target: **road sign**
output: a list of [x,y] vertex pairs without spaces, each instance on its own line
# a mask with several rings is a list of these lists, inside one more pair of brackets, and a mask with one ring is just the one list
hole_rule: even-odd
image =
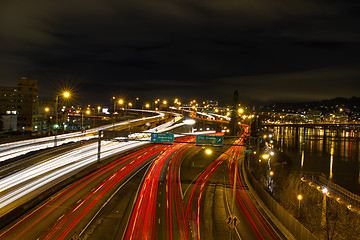
[[238,218],[233,214],[231,214],[227,219],[226,217],[225,221],[230,228],[232,229],[236,227],[236,226],[239,222]]
[[252,153],[252,150],[250,149],[246,149],[245,148],[244,153]]
[[222,146],[223,144],[223,136],[209,135],[196,135],[196,144],[201,145],[205,145]]
[[158,143],[174,143],[174,134],[170,133],[151,133],[151,142]]

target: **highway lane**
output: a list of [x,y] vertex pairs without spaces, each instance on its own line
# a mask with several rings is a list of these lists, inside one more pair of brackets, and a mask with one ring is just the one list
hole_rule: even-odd
[[166,169],[166,177],[160,182],[159,189],[159,193],[157,197],[157,208],[156,217],[157,223],[156,230],[158,239],[180,240],[185,238],[185,229],[186,223],[184,214],[183,199],[183,194],[181,186],[180,171],[180,167],[183,159],[188,155],[193,153],[197,148],[189,144],[180,146],[169,159]]
[[[259,204],[252,194],[248,189],[244,179],[244,173],[237,174],[237,185],[235,193],[235,205],[233,205],[233,191],[235,163],[243,163],[244,159],[243,146],[232,146],[221,155],[214,161],[208,164],[193,182],[187,186],[184,204],[186,208],[185,218],[188,223],[186,230],[186,239],[270,239],[286,239],[269,217],[267,217]],[[233,220],[228,221],[228,217],[233,214],[237,217],[236,224],[233,225]],[[241,138],[236,143],[241,143]]]
[[[98,132],[101,130],[117,129],[115,130],[127,129],[131,125],[137,126],[135,125],[146,123],[144,122],[156,121],[164,118],[165,114],[161,112],[148,111],[157,115],[154,116],[130,120],[118,123],[111,124],[87,130],[87,132],[77,132],[57,135],[56,140],[57,138],[57,146],[72,142],[85,141],[99,137],[98,136]],[[0,153],[1,151],[0,162],[2,162],[11,159],[15,157],[23,155],[29,152],[53,147],[55,146],[54,135],[49,137],[45,137],[13,142],[2,144],[0,144]]]
[[129,178],[134,175],[144,167],[150,163],[153,158],[167,147],[163,145],[151,145],[116,160],[87,176],[73,183],[57,194],[51,197],[25,216],[0,233],[0,239],[68,239],[76,232],[81,234],[96,213],[113,194],[120,189]]
[[[129,187],[132,197],[125,201],[117,197],[118,201],[111,200],[108,205],[108,209],[104,209],[88,228],[84,235],[89,239],[169,239],[166,237],[173,235],[173,239],[182,239],[182,234],[184,227],[182,203],[182,199],[180,191],[180,180],[179,175],[180,165],[183,158],[194,146],[190,144],[182,143],[176,143],[172,145],[164,145],[165,149],[153,162],[144,174],[142,180],[138,182],[137,192],[133,180],[123,187]],[[123,216],[119,216],[118,212],[126,212]],[[121,192],[122,196],[127,195],[131,195]]]
[[[232,210],[231,201],[233,192],[230,172],[234,170],[232,160],[236,157],[242,157],[243,147],[235,146],[228,148],[224,147],[221,151],[226,150],[225,154],[218,153],[217,156],[206,157],[202,148],[188,144],[175,144],[168,147],[154,162],[145,175],[133,205],[132,214],[129,218],[125,233],[103,239],[116,239],[120,238],[127,239],[230,239],[231,235],[233,239],[286,239],[265,215],[254,199],[249,197],[250,193],[244,192],[247,188],[243,181],[238,180],[238,186],[236,202],[235,211]],[[232,229],[227,225],[226,219],[233,211],[240,223]],[[100,236],[100,225],[95,236]],[[181,197],[185,194],[184,199]]]
[[[62,181],[68,177],[82,170],[97,161],[97,153],[96,144],[92,144],[79,148],[74,151],[65,153],[46,160],[39,164],[31,166],[8,176],[0,180],[0,217],[13,209],[30,200],[47,189]],[[102,145],[102,156],[105,157],[120,153],[144,144],[139,142],[125,143],[104,142]]]
[[[241,163],[243,148],[239,146],[233,146],[229,148],[216,148],[218,153],[211,156],[206,156],[202,148],[194,145],[183,143],[176,143],[172,145],[165,145],[162,153],[155,159],[144,174],[144,178],[139,184],[138,194],[131,193],[127,194],[127,198],[120,208],[109,200],[113,207],[109,212],[119,220],[110,220],[103,211],[99,212],[100,218],[96,217],[82,234],[90,239],[97,239],[96,237],[103,239],[230,239],[230,235],[234,239],[285,239],[271,221],[263,212],[248,190],[241,173],[237,179],[238,186],[236,190],[236,206],[234,212],[231,205],[235,158]],[[91,207],[97,203],[89,197],[89,205],[83,207],[81,202],[69,209],[67,213],[58,220],[58,224],[40,237],[46,239],[61,238],[65,236],[69,237],[78,227],[79,222],[86,216],[95,214]],[[233,230],[228,226],[226,220],[230,213],[234,213],[240,222]],[[100,222],[105,221],[114,223],[112,233],[108,233],[104,238],[104,229],[110,231],[110,227]],[[114,213],[114,209],[123,213],[121,217]],[[110,182],[103,185],[104,189],[111,186]],[[79,214],[72,215],[72,211],[76,211],[81,210]],[[98,195],[101,200],[110,196]],[[99,190],[99,194],[106,194]],[[132,208],[130,203],[134,199]],[[130,182],[123,187],[133,183]]]
[[[244,178],[244,173],[243,169],[244,159],[243,147],[235,146],[229,157],[229,176],[231,189],[229,188],[225,194],[228,215],[235,214],[239,222],[230,232],[234,239],[286,239],[286,238],[268,216],[264,212],[258,202],[255,198],[253,193],[250,191]],[[240,164],[240,170],[236,176],[237,184],[235,195],[235,206],[234,211],[232,204],[234,177],[235,163]]]
[[[155,160],[152,166],[146,174],[143,182],[139,190],[139,194],[133,208],[133,213],[129,221],[126,233],[124,235],[125,239],[185,239],[185,223],[184,213],[180,174],[180,168],[183,158],[193,151],[199,149],[188,143],[174,143],[173,145],[169,145],[167,149]],[[191,137],[188,141],[195,142],[195,137]],[[176,139],[181,141],[181,138]]]
[[[160,182],[165,182],[167,171],[167,167],[172,155],[176,153],[180,149],[189,144],[183,143],[170,145],[157,159],[155,159],[152,165],[146,174],[140,188],[137,199],[135,203],[131,217],[125,234],[123,239],[167,239],[162,237],[164,231],[156,231],[156,224],[163,224],[167,227],[166,222],[167,218],[165,213],[159,220],[156,217],[158,206],[158,201],[157,199],[159,195],[166,195],[166,191],[162,191],[159,187],[161,187]],[[167,209],[168,203],[163,204],[162,209]]]
[[[0,217],[1,217],[37,196],[48,189],[67,178],[77,173],[91,165],[97,162],[97,143],[93,143],[79,147],[70,152],[63,153],[48,159],[38,164],[30,166],[22,170],[8,176],[0,180]],[[144,145],[147,142],[138,142],[134,141],[124,142],[115,142],[101,141],[101,158],[107,158],[128,150],[134,148]],[[167,131],[169,127],[175,123],[171,121],[148,131],[150,132],[154,131],[158,132]]]
[[[218,200],[211,198],[207,198],[207,191],[210,191],[213,181],[217,182],[217,180],[209,181],[213,174],[217,173],[217,169],[222,166],[227,166],[223,163],[227,160],[226,155],[222,155],[215,159],[207,157],[203,154],[202,158],[198,160],[203,162],[193,163],[198,165],[198,173],[196,177],[195,172],[190,176],[182,177],[183,180],[187,179],[188,186],[183,184],[186,188],[185,193],[185,199],[184,203],[186,208],[185,217],[187,223],[186,228],[186,239],[222,239],[214,237],[215,232],[209,230],[211,227],[212,221],[219,217],[212,215],[208,216],[212,211],[212,203]],[[226,228],[225,222],[221,225]],[[182,169],[182,173],[187,170]],[[223,211],[225,209],[223,205],[222,207]],[[220,217],[221,219],[225,219],[225,217]],[[223,174],[220,179],[225,175]]]

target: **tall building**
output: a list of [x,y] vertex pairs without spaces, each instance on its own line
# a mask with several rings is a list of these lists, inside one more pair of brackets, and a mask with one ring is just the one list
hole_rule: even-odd
[[0,114],[17,114],[17,129],[20,130],[33,131],[33,119],[36,114],[37,116],[38,104],[38,91],[37,80],[30,79],[24,78],[19,79],[16,87],[0,87]]
[[0,87],[0,114],[17,114],[17,102],[19,97],[17,91],[17,87]]

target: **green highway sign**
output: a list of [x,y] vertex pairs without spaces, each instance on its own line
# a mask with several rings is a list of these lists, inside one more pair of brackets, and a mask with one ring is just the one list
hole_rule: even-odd
[[244,153],[252,153],[252,150],[250,149],[246,149],[245,148]]
[[223,136],[207,135],[197,135],[196,138],[196,144],[199,145],[205,145],[222,146],[223,144]]
[[151,133],[151,142],[156,143],[174,143],[174,134],[172,133]]

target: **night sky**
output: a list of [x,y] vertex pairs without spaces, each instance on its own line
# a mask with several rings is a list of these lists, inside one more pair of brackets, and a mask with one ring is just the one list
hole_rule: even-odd
[[92,103],[107,103],[113,95],[129,98],[139,97],[143,99],[165,98],[169,99],[177,97],[184,100],[191,98],[202,100],[216,99],[223,103],[230,103],[235,89],[239,91],[240,98],[248,102],[303,101],[345,97],[360,96],[360,2],[355,0],[196,0],[100,0],[53,1],[45,0],[2,0],[0,4],[0,86],[15,86],[19,77],[36,78],[39,82],[39,96],[48,98],[54,96],[56,89],[65,84],[75,88],[78,101]]

